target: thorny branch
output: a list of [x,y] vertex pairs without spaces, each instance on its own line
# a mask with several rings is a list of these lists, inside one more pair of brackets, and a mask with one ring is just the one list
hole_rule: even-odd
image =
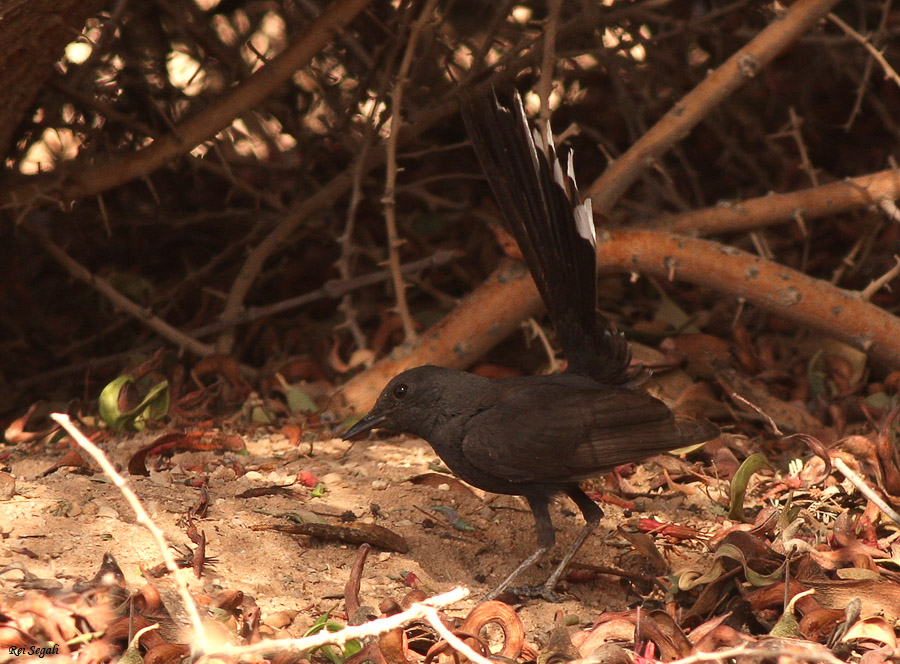
[[399,133],[402,125],[404,91],[419,37],[428,23],[434,20],[432,16],[437,0],[428,0],[410,29],[405,52],[397,73],[396,81],[391,96],[391,115],[390,132],[386,144],[386,175],[383,202],[387,234],[388,264],[391,272],[397,311],[403,326],[405,341],[410,344],[416,337],[415,327],[409,310],[405,283],[399,269],[399,249],[402,243],[397,230],[395,190],[397,173],[397,145]]
[[745,46],[733,55],[672,107],[670,111],[648,131],[621,157],[612,163],[601,176],[588,187],[586,195],[591,197],[593,208],[601,214],[608,213],[649,164],[685,136],[724,99],[750,78],[754,77],[773,59],[826,15],[839,0],[799,0],[789,7],[784,16],[774,21]]

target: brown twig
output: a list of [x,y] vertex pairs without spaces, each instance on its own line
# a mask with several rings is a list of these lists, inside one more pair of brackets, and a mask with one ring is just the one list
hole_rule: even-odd
[[[309,216],[333,204],[353,186],[353,169],[346,169],[317,192],[292,209],[261,242],[250,250],[229,291],[222,313],[223,318],[234,318],[239,314],[248,293],[265,262]],[[398,139],[399,144],[410,143],[424,132],[457,111],[458,101],[455,90],[427,110],[420,113],[410,121]],[[498,85],[510,78],[514,72],[533,60],[533,55],[524,55],[507,63],[507,67],[473,88],[473,94],[482,93],[494,84]],[[385,162],[383,153],[370,155],[362,167],[363,175]],[[217,341],[220,352],[229,352],[231,344],[231,338]]]
[[835,14],[830,13],[826,16],[843,31],[865,47],[884,72],[885,78],[891,80],[900,88],[900,76],[885,58],[883,51],[879,51],[870,41],[868,37],[861,35],[852,28]]
[[[201,327],[188,330],[186,334],[193,338],[198,338],[221,331],[229,327],[257,320],[261,318],[301,307],[318,300],[326,298],[337,298],[348,292],[386,281],[391,277],[385,270],[355,277],[345,281],[336,279],[330,280],[321,288],[303,295],[266,306],[248,309],[235,319],[222,320]],[[153,341],[135,348],[108,356],[77,362],[39,374],[33,374],[13,384],[13,389],[19,391],[69,375],[80,373],[87,370],[93,371],[114,363],[121,362],[137,352],[149,352],[163,345],[160,341]],[[439,250],[429,257],[401,266],[402,272],[411,274],[422,270],[446,264],[458,256],[456,252],[445,250]],[[64,351],[57,354],[58,357],[66,357],[80,346],[73,344]],[[101,335],[117,329],[122,323],[117,322],[103,331]]]
[[403,326],[405,343],[412,343],[416,337],[415,325],[411,316],[406,295],[406,284],[399,270],[399,249],[403,242],[399,237],[396,219],[396,205],[395,190],[397,171],[397,149],[399,132],[402,126],[403,97],[419,36],[428,23],[434,20],[433,15],[437,0],[427,0],[417,19],[410,28],[406,49],[397,72],[396,81],[391,96],[391,116],[390,131],[386,143],[386,163],[385,188],[383,201],[388,253],[388,265],[391,272],[396,302],[396,310]]
[[799,0],[790,6],[784,15],[772,23],[707,77],[677,103],[621,157],[614,162],[587,190],[595,210],[601,213],[608,213],[629,187],[633,184],[648,165],[685,136],[714,108],[747,80],[757,75],[760,70],[828,13],[839,0]]
[[149,310],[142,307],[125,296],[102,277],[93,273],[67,253],[44,232],[26,220],[22,220],[18,226],[76,279],[88,285],[110,301],[114,307],[126,313],[165,339],[198,355],[205,356],[213,353],[213,347],[200,342],[167,323]]
[[[842,127],[845,132],[849,132],[852,127],[856,117],[858,116],[862,108],[862,104],[871,74],[874,68],[875,59],[870,58],[866,60],[864,69],[859,79],[853,107],[850,112],[847,120]],[[882,3],[880,23],[877,29],[875,35],[879,42],[883,41],[883,37],[886,31],[889,19],[892,14],[892,0],[887,0]]]
[[[372,104],[371,109],[367,117],[363,134],[363,145],[353,167],[352,184],[350,199],[345,217],[345,223],[343,231],[338,239],[341,247],[341,253],[335,264],[342,279],[348,279],[352,276],[351,263],[353,252],[353,238],[359,204],[362,200],[362,182],[363,170],[370,150],[372,146],[372,138],[375,132],[374,117],[377,104]],[[340,326],[349,330],[356,347],[361,349],[366,347],[365,337],[358,323],[351,296],[348,292],[341,299],[337,309],[343,314],[344,319]]]
[[895,279],[900,273],[900,257],[894,254],[895,265],[890,268],[886,273],[875,279],[860,292],[860,298],[864,300],[870,300],[875,293],[891,281]]
[[548,16],[545,22],[540,76],[537,86],[537,92],[540,99],[540,126],[543,132],[549,122],[551,113],[550,98],[553,91],[553,76],[555,69],[554,65],[556,60],[556,39],[562,0],[548,0]]

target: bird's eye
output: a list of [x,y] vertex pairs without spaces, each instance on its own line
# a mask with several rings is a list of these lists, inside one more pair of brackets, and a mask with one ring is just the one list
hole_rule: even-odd
[[393,394],[395,398],[400,399],[404,398],[408,391],[408,386],[405,384],[400,384],[395,386],[393,390]]

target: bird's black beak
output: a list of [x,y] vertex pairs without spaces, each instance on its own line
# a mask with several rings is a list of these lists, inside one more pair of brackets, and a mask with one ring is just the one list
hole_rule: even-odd
[[370,413],[361,419],[342,435],[342,439],[347,440],[359,434],[370,430],[376,427],[385,420],[385,416],[374,413]]

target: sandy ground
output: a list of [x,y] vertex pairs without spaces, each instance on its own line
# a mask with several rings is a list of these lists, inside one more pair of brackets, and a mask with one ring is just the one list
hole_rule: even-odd
[[[189,481],[208,476],[211,499],[208,515],[196,524],[207,536],[207,554],[217,560],[200,581],[192,578],[191,591],[209,594],[236,589],[254,597],[264,617],[287,610],[292,620],[281,634],[299,636],[326,610],[344,611],[342,593],[358,547],[281,533],[265,527],[290,522],[275,515],[309,511],[335,525],[348,510],[363,523],[376,523],[403,536],[409,545],[408,554],[373,550],[362,574],[360,601],[376,608],[384,598],[399,600],[408,592],[402,576],[413,571],[431,591],[442,592],[461,584],[471,589],[472,596],[447,612],[462,616],[534,548],[533,520],[523,499],[485,494],[452,480],[431,487],[409,482],[410,478],[430,471],[438,457],[419,439],[395,438],[353,444],[334,439],[294,448],[281,433],[257,432],[245,437],[248,454],[197,452],[175,454],[168,470],[128,480],[171,544],[189,544],[181,519],[200,496]],[[64,470],[38,477],[54,460],[16,449],[8,460],[16,480],[16,496],[0,503],[0,569],[0,590],[9,599],[19,594],[20,566],[37,577],[67,589],[78,579],[93,577],[105,552],[113,554],[133,587],[141,587],[140,565],[149,569],[162,559],[148,531],[140,525],[118,490],[99,471],[90,475]],[[605,610],[620,610],[647,600],[627,579],[604,576],[584,583],[563,585],[565,601],[559,605],[531,599],[519,608],[529,639],[540,641],[559,609],[588,623]],[[627,516],[619,506],[603,505],[607,517],[576,557],[576,562],[613,567],[653,576],[649,563],[614,530]],[[709,528],[710,499],[703,491],[692,494],[639,500],[640,515]],[[540,583],[584,524],[569,500],[560,497],[552,511],[559,541],[550,558],[524,576],[521,582]],[[300,471],[311,471],[327,488],[323,496],[312,498],[310,488],[294,485],[296,496],[237,497],[248,489],[293,483]],[[674,570],[692,563],[703,548],[699,543],[670,546],[656,542]],[[123,436],[106,451],[121,468],[133,452],[158,434]],[[472,530],[457,530],[435,506],[453,507]],[[640,488],[659,469],[652,464],[640,467],[630,481]],[[238,477],[231,462],[236,461],[248,472]]]

